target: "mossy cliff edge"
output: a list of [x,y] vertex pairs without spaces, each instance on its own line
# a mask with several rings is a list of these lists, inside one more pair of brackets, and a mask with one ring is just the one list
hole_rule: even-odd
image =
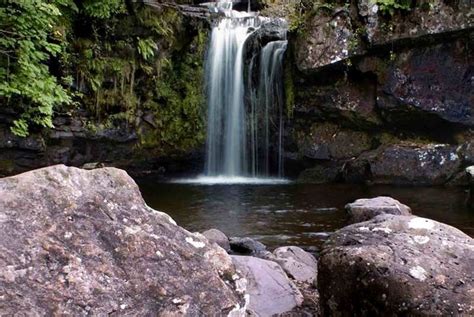
[[172,157],[183,158],[198,155],[205,141],[205,106],[203,90],[204,63],[209,25],[207,20],[185,14],[180,3],[130,3],[125,1],[112,12],[105,11],[103,15],[89,14],[86,7],[70,11],[68,15],[63,14],[60,31],[65,41],[65,53],[50,62],[50,72],[59,78],[69,78],[70,82],[65,89],[72,95],[73,102],[56,108],[53,118],[53,128],[45,128],[30,122],[27,137],[19,137],[11,131],[12,123],[22,115],[20,107],[4,101],[5,106],[0,109],[0,174],[9,174],[56,163],[79,165],[89,162],[102,162],[113,165],[140,169],[158,169],[159,159]]

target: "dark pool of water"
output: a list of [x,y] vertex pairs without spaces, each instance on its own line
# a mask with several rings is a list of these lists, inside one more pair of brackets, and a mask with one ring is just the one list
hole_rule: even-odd
[[391,196],[410,206],[416,215],[431,218],[457,227],[469,235],[474,236],[474,211],[466,206],[467,192],[460,188],[415,188],[383,186],[333,185],[317,185],[297,184],[275,185],[202,185],[161,183],[143,179],[138,182],[147,204],[156,209],[168,213],[183,227],[191,231],[203,231],[210,228],[216,228],[231,236],[247,236],[255,238],[272,248],[284,245],[296,245],[309,249],[317,249],[324,239],[325,233],[333,231],[346,225],[346,215],[344,211],[344,205],[359,198],[368,198],[383,195]]

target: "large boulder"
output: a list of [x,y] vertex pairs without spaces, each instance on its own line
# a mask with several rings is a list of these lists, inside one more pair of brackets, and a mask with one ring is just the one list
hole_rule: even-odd
[[321,297],[321,305],[324,315],[451,315],[474,315],[474,283],[473,279],[474,257],[474,240],[456,228],[428,219],[412,216],[380,215],[369,221],[348,226],[334,233],[324,246],[318,261],[318,285]]
[[168,215],[149,208],[143,200],[136,184],[124,171],[113,168],[104,168],[88,171],[59,165],[0,180],[0,315],[102,315],[113,314],[133,316],[156,315],[203,315],[243,314],[245,303],[244,296],[236,289],[239,281],[230,258],[223,249],[215,245],[210,245],[203,236],[191,233],[178,226]]
[[302,304],[303,300],[303,296],[294,283],[290,281],[281,267],[275,262],[254,257],[246,256],[232,256],[232,259],[237,269],[247,280],[247,289],[249,296],[248,310],[258,316],[271,316],[284,313],[289,312]]
[[404,215],[406,216],[411,215],[411,208],[390,197],[381,196],[369,199],[359,199],[352,203],[347,204],[345,207],[346,211],[348,212],[353,223],[361,222],[369,220],[379,215],[383,214]]

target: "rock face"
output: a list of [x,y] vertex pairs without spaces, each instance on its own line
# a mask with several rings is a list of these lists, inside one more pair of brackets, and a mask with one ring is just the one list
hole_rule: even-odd
[[270,261],[248,256],[232,256],[232,259],[237,269],[247,280],[247,289],[250,297],[249,300],[248,310],[259,316],[271,316],[275,314],[280,314],[289,312],[303,303],[303,296],[293,283],[287,277],[285,273],[277,263]]
[[287,274],[295,280],[300,282],[309,283],[315,283],[317,276],[317,262],[315,258],[310,254],[302,249],[298,247],[292,246],[287,246],[275,249],[273,253],[275,257],[275,261],[280,264]]
[[351,218],[351,222],[355,223],[369,220],[379,215],[384,214],[402,215],[405,216],[411,215],[411,208],[390,197],[379,197],[368,199],[359,199],[352,203],[346,205],[345,207]]
[[354,161],[348,163],[346,167],[348,171],[344,177],[350,178],[352,173],[368,173],[363,177],[374,183],[379,184],[404,184],[437,185],[444,184],[458,172],[461,167],[461,161],[456,151],[456,147],[445,144],[430,144],[421,146],[414,144],[399,144],[379,149],[362,155]]
[[[314,2],[302,7],[306,12],[296,31],[290,34],[290,52],[295,71],[291,73],[291,85],[286,85],[293,111],[285,143],[289,172],[305,182],[331,181],[434,185],[466,183],[459,177],[472,160],[470,141],[473,137],[471,129],[474,123],[473,50],[469,48],[473,35],[472,5],[467,1],[432,1],[428,3],[411,2],[408,7],[390,2],[359,0],[348,3],[329,1]],[[329,171],[328,166],[337,167]]]
[[26,314],[37,315],[105,315],[110,314],[129,315],[224,315],[231,312],[243,314],[244,296],[236,290],[235,280],[226,280],[235,273],[230,257],[221,248],[209,244],[203,236],[190,233],[175,224],[169,216],[146,206],[135,183],[124,171],[112,168],[97,169],[89,171],[59,165],[0,180],[0,290],[0,315]]
[[321,297],[321,305],[324,315],[390,315],[394,314],[413,315],[470,315],[474,313],[474,282],[472,278],[474,263],[474,240],[455,228],[432,220],[411,216],[381,215],[369,221],[348,226],[334,233],[325,245],[318,263],[318,284]]
[[226,252],[230,251],[230,246],[228,237],[225,234],[219,230],[215,229],[209,229],[202,233],[211,243],[215,243],[225,250]]

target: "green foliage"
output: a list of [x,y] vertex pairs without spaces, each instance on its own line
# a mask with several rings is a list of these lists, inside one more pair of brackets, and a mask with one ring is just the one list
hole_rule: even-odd
[[158,49],[157,45],[154,41],[153,39],[149,38],[147,39],[138,39],[138,51],[144,60],[148,60],[155,55],[155,51]]
[[71,103],[71,97],[67,90],[59,84],[57,78],[50,73],[48,65],[49,58],[60,56],[65,47],[63,35],[57,27],[62,14],[61,9],[74,8],[72,1],[64,0],[45,1],[39,0],[10,0],[0,8],[0,98],[5,99],[7,105],[14,105],[20,116],[13,124],[12,131],[16,134],[22,136],[28,136],[29,125],[33,123],[45,127],[52,127],[53,108],[58,105]]
[[392,15],[398,10],[406,11],[410,10],[410,8],[411,0],[376,0],[376,3],[379,7],[381,12],[387,14]]
[[83,4],[83,12],[87,15],[91,17],[102,19],[108,19],[115,14],[119,13],[123,13],[126,11],[124,1],[122,0],[84,0],[82,6]]

